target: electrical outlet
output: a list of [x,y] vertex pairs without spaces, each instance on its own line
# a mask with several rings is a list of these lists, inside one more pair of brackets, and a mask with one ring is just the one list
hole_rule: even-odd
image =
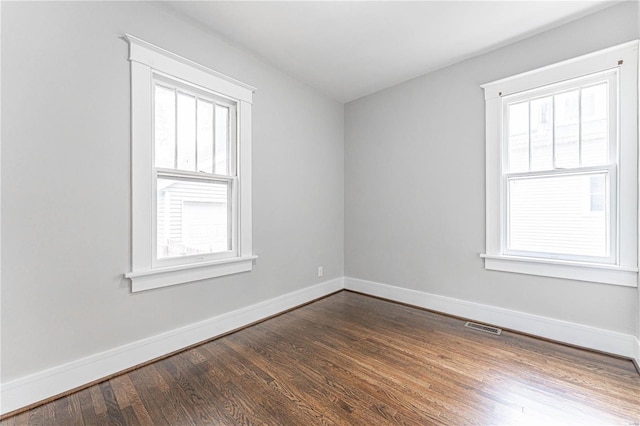
[[324,273],[323,268],[323,266],[319,266],[318,269],[318,273],[317,271],[318,277],[323,277]]

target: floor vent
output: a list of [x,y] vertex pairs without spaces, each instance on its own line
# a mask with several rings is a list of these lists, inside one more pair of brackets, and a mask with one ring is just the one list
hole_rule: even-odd
[[487,325],[470,322],[466,322],[465,326],[480,331],[496,335],[500,335],[502,331],[501,329]]

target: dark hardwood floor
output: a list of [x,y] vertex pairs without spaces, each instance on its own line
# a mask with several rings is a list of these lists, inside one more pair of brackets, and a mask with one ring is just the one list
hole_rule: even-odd
[[630,361],[565,346],[509,332],[495,336],[465,328],[461,320],[349,292],[344,291],[298,309],[114,378],[5,420],[4,425],[138,425],[219,425],[257,424],[280,425],[354,424],[362,425],[397,424],[421,425],[432,424],[464,425],[509,424],[545,425],[550,424],[640,424],[640,377]]

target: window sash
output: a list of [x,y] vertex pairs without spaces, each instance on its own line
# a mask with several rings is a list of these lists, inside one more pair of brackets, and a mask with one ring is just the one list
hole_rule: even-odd
[[[584,89],[595,86],[606,81],[608,85],[608,102],[607,109],[608,131],[608,160],[601,165],[618,162],[618,152],[619,102],[618,85],[619,69],[614,68],[565,81],[512,94],[502,97],[502,139],[503,143],[501,159],[503,173],[509,173],[510,169],[509,158],[509,107],[515,104],[535,101],[550,96],[558,96],[577,89]],[[552,167],[540,170],[570,170],[579,168],[583,165],[572,168],[565,168],[557,167],[557,158],[555,126],[552,126],[553,130],[552,141],[553,150],[552,157]],[[582,149],[582,119],[581,114],[578,120],[579,136],[578,144]],[[531,170],[531,144],[529,140],[529,170]],[[552,116],[555,120],[555,103],[552,112]]]
[[[197,116],[197,100],[202,100],[213,104],[213,140],[212,144],[213,154],[213,173],[209,174],[216,174],[216,128],[216,111],[217,107],[228,108],[228,142],[226,160],[226,171],[225,175],[232,176],[237,176],[237,149],[238,143],[237,138],[238,132],[237,128],[238,124],[237,117],[237,102],[235,102],[208,90],[175,78],[169,77],[161,73],[154,72],[152,79],[152,86],[155,90],[155,85],[174,91],[177,104],[177,96],[179,92],[189,96],[193,96],[196,100],[196,118]],[[176,104],[174,113],[176,117],[174,120],[175,127],[174,144],[175,153],[174,160],[175,170],[179,170],[187,172],[189,170],[178,169],[178,150],[177,119],[178,109]],[[155,162],[156,155],[155,136],[155,112],[151,114],[152,120],[152,141],[154,141],[152,148],[152,153],[153,167],[156,167]],[[154,109],[156,104],[156,91],[151,89],[152,103],[152,109]],[[198,143],[196,136],[195,144],[196,170],[198,165]]]
[[[618,232],[617,179],[617,164],[579,168],[571,170],[559,170],[539,172],[511,173],[503,175],[502,190],[504,202],[501,224],[501,246],[503,255],[520,257],[576,261],[589,263],[618,264],[618,241],[617,236]],[[607,177],[606,184],[606,197],[607,205],[605,210],[606,224],[606,241],[608,256],[593,256],[565,253],[557,253],[549,251],[533,251],[512,249],[510,245],[512,232],[510,220],[512,216],[509,210],[511,203],[509,187],[509,182],[520,180],[529,180],[543,178],[582,176],[592,176],[604,173]]]
[[[239,256],[238,243],[238,212],[237,197],[238,179],[235,177],[217,176],[211,175],[205,176],[195,173],[185,173],[173,170],[160,169],[156,171],[156,175],[153,180],[152,205],[154,206],[152,218],[152,228],[153,232],[152,245],[152,268],[158,268],[199,263],[235,257]],[[157,183],[160,178],[204,183],[215,182],[226,184],[228,188],[227,215],[228,231],[228,237],[230,240],[230,250],[208,253],[203,253],[165,258],[158,258],[157,254],[158,246],[158,214]]]

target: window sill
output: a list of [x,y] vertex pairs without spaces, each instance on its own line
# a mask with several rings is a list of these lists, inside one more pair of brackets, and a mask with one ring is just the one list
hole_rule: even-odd
[[252,270],[254,260],[258,258],[257,255],[218,260],[210,262],[147,270],[135,271],[125,274],[125,278],[129,278],[132,283],[132,292],[137,292],[179,284],[200,280],[224,276],[243,272],[247,272]]
[[593,282],[633,287],[638,287],[638,268],[604,264],[593,264],[580,262],[510,256],[486,254],[479,255],[485,259],[485,269],[524,274]]

